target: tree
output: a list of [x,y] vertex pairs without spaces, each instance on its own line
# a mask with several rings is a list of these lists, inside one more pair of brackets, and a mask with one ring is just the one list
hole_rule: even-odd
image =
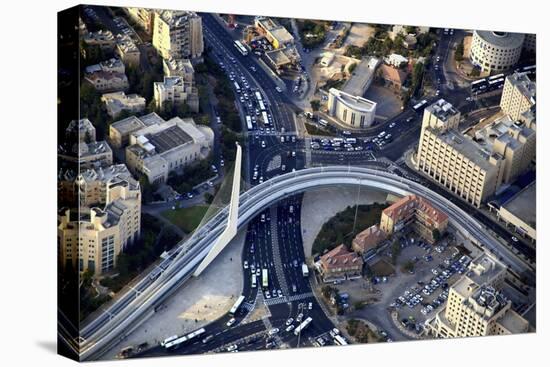
[[408,272],[410,272],[414,270],[415,266],[414,262],[410,260],[409,260],[403,265],[403,269]]
[[432,237],[436,243],[438,241],[441,239],[441,234],[439,230],[440,229],[434,228],[432,231]]
[[460,62],[463,60],[464,52],[464,46],[463,39],[457,46],[455,52],[455,56],[454,54],[455,61]]
[[475,77],[479,77],[480,75],[480,68],[476,67],[474,67],[470,73],[470,76]]
[[148,178],[144,175],[140,175],[139,180],[140,185],[142,193],[142,199],[144,203],[149,203],[153,201],[153,191],[152,186],[149,182]]
[[320,108],[320,101],[318,100],[312,100],[310,103],[311,107],[313,111],[318,111]]

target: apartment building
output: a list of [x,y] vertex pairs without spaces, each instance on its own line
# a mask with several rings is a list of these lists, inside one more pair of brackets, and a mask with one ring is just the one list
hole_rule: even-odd
[[154,11],[152,9],[135,7],[128,7],[124,9],[133,21],[134,21],[145,30],[146,33],[151,34],[153,30]]
[[146,99],[136,94],[132,94],[126,95],[125,92],[114,92],[112,93],[107,93],[102,95],[101,100],[105,105],[108,115],[112,117],[112,118],[116,118],[120,113],[124,111],[132,113],[137,113],[142,112],[145,108],[146,103]]
[[72,145],[60,145],[58,153],[60,158],[67,162],[77,164],[82,169],[111,165],[113,162],[113,154],[112,150],[106,141],[96,141],[96,130],[90,120],[86,119],[74,120],[70,122],[66,130],[66,142],[72,142]]
[[136,67],[140,65],[141,52],[131,37],[127,35],[123,35],[119,34],[116,38],[116,53],[125,64],[129,66]]
[[132,172],[145,175],[151,183],[160,183],[166,181],[170,172],[188,165],[206,157],[212,148],[214,133],[209,127],[195,124],[192,118],[182,120],[178,116],[169,120],[148,126],[131,133],[129,139],[129,145],[126,149],[126,163]]
[[164,76],[169,77],[178,77],[182,78],[184,82],[192,86],[194,82],[194,69],[192,64],[189,59],[163,59],[163,68]]
[[329,115],[335,117],[342,123],[352,128],[356,128],[357,129],[371,126],[374,121],[377,103],[361,97],[352,95],[334,88],[329,89],[328,104],[328,111]]
[[436,233],[443,235],[447,228],[448,224],[448,218],[447,214],[436,208],[426,199],[416,195],[409,195],[402,198],[383,210],[380,222],[380,229],[389,235],[404,228],[409,226],[429,243],[433,243],[438,239]]
[[481,68],[481,70],[488,73],[499,72],[512,68],[519,60],[523,46],[525,35],[521,33],[517,33],[474,30],[471,44],[470,57],[471,62]]
[[184,78],[179,76],[171,76],[169,77],[165,76],[163,82],[154,82],[154,98],[157,108],[162,109],[166,107],[167,101],[173,105],[179,105],[186,104],[191,112],[199,112],[199,104],[198,89],[192,85],[193,83],[186,82]]
[[516,120],[520,119],[521,115],[535,105],[536,101],[536,83],[531,81],[527,75],[523,73],[518,73],[516,72],[507,76],[504,85],[500,105],[501,109],[504,113],[509,115],[512,119]]
[[318,263],[317,267],[325,282],[329,282],[337,280],[344,280],[346,279],[360,277],[362,273],[363,261],[361,257],[354,252],[349,250],[342,244],[323,255]]
[[85,70],[85,80],[89,82],[96,89],[101,92],[107,92],[125,90],[129,87],[129,83],[125,71],[124,63],[119,59],[112,58],[95,65],[88,66]]
[[58,233],[59,259],[63,267],[71,266],[81,272],[89,270],[98,275],[112,270],[116,265],[117,256],[129,245],[138,239],[140,235],[141,205],[141,193],[139,184],[131,175],[125,165],[117,165],[104,168],[90,169],[78,172],[72,171],[66,171],[60,176],[58,191],[62,202],[73,204],[78,203],[78,208],[65,207],[61,208],[58,214]]
[[471,262],[466,273],[456,283],[450,287],[448,298],[445,307],[435,315],[433,319],[427,321],[428,331],[436,337],[441,338],[515,334],[527,332],[529,328],[529,322],[512,309],[512,303],[499,289],[503,284],[506,272],[506,266],[492,256],[484,254]]
[[82,40],[86,46],[87,46],[85,50],[82,50],[84,58],[96,58],[102,55],[111,53],[115,50],[116,41],[114,36],[111,31],[105,30],[100,30],[96,32],[87,32],[82,36]]
[[152,44],[164,59],[171,59],[169,58],[182,59],[187,58],[196,59],[201,57],[204,50],[203,36],[202,31],[202,19],[194,12],[163,10],[157,10],[154,15]]

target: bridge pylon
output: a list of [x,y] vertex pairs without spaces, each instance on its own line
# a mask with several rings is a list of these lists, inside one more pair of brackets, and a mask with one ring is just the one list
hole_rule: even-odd
[[199,276],[204,270],[221,252],[237,234],[238,216],[240,189],[241,172],[242,154],[242,150],[240,145],[236,142],[237,148],[233,176],[233,180],[229,205],[228,222],[224,232],[220,235],[211,249],[192,275],[195,277]]

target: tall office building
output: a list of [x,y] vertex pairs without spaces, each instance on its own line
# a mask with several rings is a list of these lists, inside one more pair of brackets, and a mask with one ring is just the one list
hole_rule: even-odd
[[203,52],[204,48],[202,28],[202,19],[194,12],[163,10],[157,10],[154,15],[153,35],[152,43],[159,53],[164,59],[168,59],[172,58],[177,59],[189,58],[193,59],[200,58]]

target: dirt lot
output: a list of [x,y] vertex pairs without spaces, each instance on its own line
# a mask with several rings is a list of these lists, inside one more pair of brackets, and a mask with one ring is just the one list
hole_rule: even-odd
[[345,46],[350,45],[356,46],[361,48],[365,42],[374,34],[374,28],[367,24],[363,23],[355,23],[351,28],[348,36],[345,42]]
[[377,103],[376,110],[376,117],[379,119],[384,121],[391,118],[401,112],[401,107],[402,103],[398,96],[390,89],[373,83],[366,92],[365,97],[366,98],[373,101]]

